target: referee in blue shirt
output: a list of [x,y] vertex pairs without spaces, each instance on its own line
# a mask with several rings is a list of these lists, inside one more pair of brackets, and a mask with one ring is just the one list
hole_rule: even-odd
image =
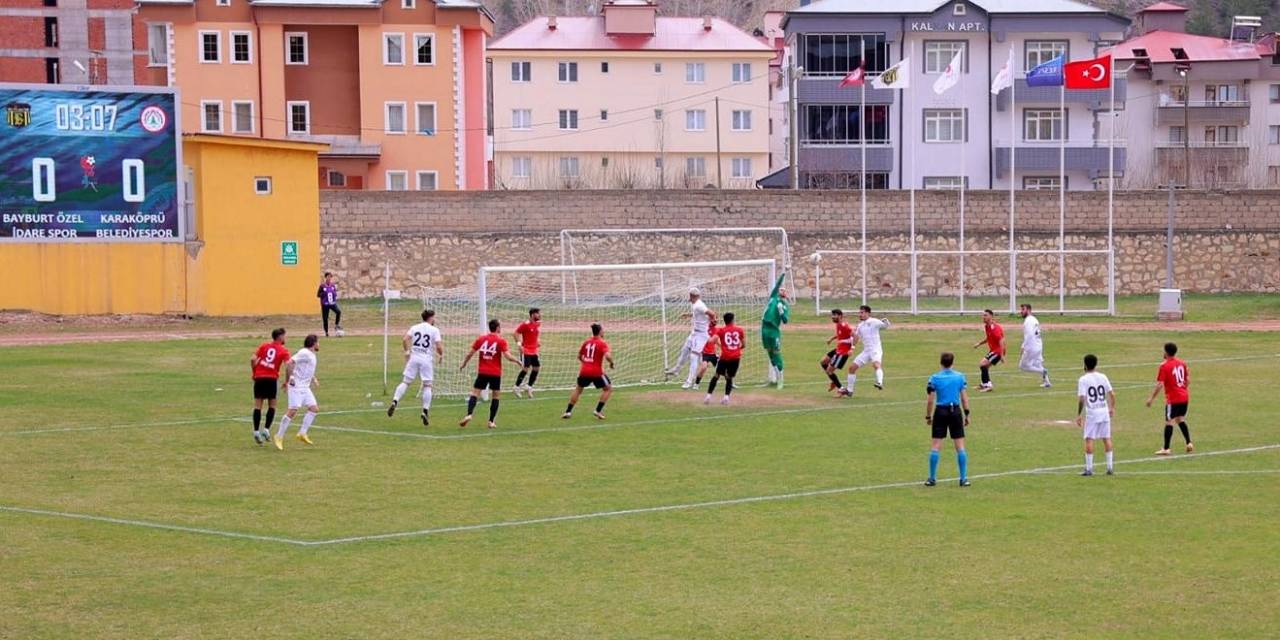
[[942,442],[948,435],[952,438],[956,449],[959,472],[959,487],[971,486],[967,476],[967,454],[965,448],[965,428],[969,423],[969,401],[966,389],[967,384],[964,374],[953,370],[954,353],[944,352],[941,356],[941,370],[930,377],[927,384],[926,421],[932,428],[932,442],[929,457],[929,476],[924,485],[936,486],[936,475]]

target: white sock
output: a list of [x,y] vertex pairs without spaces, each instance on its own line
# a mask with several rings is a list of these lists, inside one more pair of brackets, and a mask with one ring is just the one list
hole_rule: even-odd
[[424,409],[430,409],[433,396],[433,388],[429,386],[424,386],[422,392],[422,405]]
[[768,376],[768,381],[771,383],[776,383],[778,374],[777,368],[771,365],[770,364]]
[[875,374],[876,384],[883,386],[884,378],[884,373],[882,369],[876,369]]
[[286,414],[279,422],[275,436],[278,438],[282,438],[286,432],[291,422],[291,418]]
[[689,362],[689,373],[686,381],[690,384],[693,384],[696,377],[698,367],[699,363],[695,358]]
[[1106,465],[1108,471],[1113,470],[1113,451],[1105,451]]
[[851,392],[853,392],[856,381],[856,374],[847,374],[847,384],[846,388]]
[[314,421],[317,414],[309,411],[304,416],[301,427],[299,431],[299,435],[306,435],[309,429]]
[[393,401],[398,403],[402,398],[407,390],[408,384],[402,381],[396,388],[393,397]]
[[782,370],[777,370],[777,383],[780,388],[783,386],[783,382],[784,374]]
[[1093,467],[1093,454],[1089,453],[1085,453],[1085,471],[1092,471]]

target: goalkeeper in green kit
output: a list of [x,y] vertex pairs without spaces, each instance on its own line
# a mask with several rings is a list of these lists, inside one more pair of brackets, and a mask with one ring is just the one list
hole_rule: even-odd
[[763,314],[760,334],[764,348],[770,361],[769,384],[775,384],[778,389],[783,388],[783,372],[784,364],[781,351],[781,325],[788,323],[790,306],[787,294],[782,285],[786,275],[784,271],[778,278],[771,292],[769,300]]

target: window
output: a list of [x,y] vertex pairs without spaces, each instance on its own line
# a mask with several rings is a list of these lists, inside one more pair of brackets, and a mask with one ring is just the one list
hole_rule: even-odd
[[733,110],[731,116],[731,127],[733,131],[748,131],[752,130],[752,112],[749,110]]
[[869,33],[865,34],[809,34],[798,36],[801,49],[798,63],[802,62],[807,76],[844,76],[863,65],[865,56],[866,71],[870,74],[877,74],[883,71],[891,64],[888,45],[885,33]]
[[1027,40],[1024,45],[1025,55],[1025,69],[1029,70],[1056,58],[1061,57],[1065,60],[1069,58],[1069,42],[1054,40]]
[[259,195],[270,195],[272,192],[272,178],[268,176],[258,176],[254,178],[254,185],[255,193]]
[[287,103],[289,134],[310,134],[309,102],[305,101],[291,101]]
[[517,130],[532,130],[532,113],[531,109],[512,109],[512,129]]
[[217,0],[215,4],[218,6],[230,6],[231,2],[231,0]]
[[941,177],[927,177],[923,178],[923,188],[927,190],[958,190],[964,187],[968,182],[965,178],[958,176],[945,176]]
[[699,157],[686,158],[686,168],[685,172],[688,177],[701,178],[706,178],[706,165],[705,158]]
[[1064,139],[1064,120],[1062,110],[1055,108],[1050,109],[1028,109],[1024,111],[1024,141],[1059,141]]
[[558,62],[558,81],[562,83],[573,83],[578,81],[578,64],[575,62]]
[[205,133],[222,133],[222,105],[221,101],[201,101],[201,131]]
[[402,102],[386,102],[384,105],[384,132],[388,134],[398,134],[402,135],[406,133],[406,103]]
[[663,71],[663,67],[661,62],[655,62],[653,65],[653,74],[661,74]]
[[660,121],[664,118],[664,113],[663,109],[654,109],[654,120]]
[[1187,140],[1185,127],[1179,126],[1171,126],[1169,130],[1169,142],[1174,143],[1183,143]]
[[1280,166],[1273,165],[1268,167],[1267,182],[1268,186],[1273,187],[1280,187]]
[[346,175],[338,171],[331,170],[327,172],[327,184],[331,187],[346,187]]
[[578,130],[578,111],[575,109],[563,109],[559,111],[559,128],[562,130]]
[[531,61],[513,61],[511,64],[511,81],[526,83],[531,81]]
[[[857,105],[805,105],[805,110],[802,114],[800,134],[803,142],[814,144],[855,144],[860,142],[863,126]],[[887,105],[868,105],[865,127],[868,143],[881,144],[889,141],[889,109]]]
[[688,131],[704,131],[706,127],[706,111],[701,109],[695,110],[686,110],[686,120],[685,129]]
[[1205,128],[1205,141],[1208,146],[1236,146],[1240,141],[1239,126],[1209,126]]
[[309,55],[308,36],[307,32],[290,32],[285,34],[286,50],[286,65],[304,65],[308,64]]
[[1180,105],[1186,100],[1187,94],[1187,88],[1183,85],[1178,84],[1170,86],[1170,98],[1172,103]]
[[605,74],[609,73],[610,68],[608,61],[602,61],[600,64],[601,69],[601,73]]
[[655,168],[660,169],[664,168],[664,159],[660,156],[656,156],[654,159]]
[[232,101],[232,132],[242,134],[250,134],[254,132],[254,103],[250,101]]
[[1224,84],[1210,84],[1205,86],[1205,100],[1209,103],[1237,102],[1241,101],[1241,96],[1240,85]]
[[957,2],[953,7],[953,15],[958,16],[965,16],[967,13],[967,6],[963,3]]
[[383,39],[383,56],[385,65],[404,65],[404,34],[400,33],[385,33]]
[[967,136],[966,117],[965,109],[925,109],[923,113],[924,119],[924,143],[949,143],[964,142]]
[[1027,190],[1059,190],[1061,183],[1058,176],[1028,176],[1023,178],[1023,188]]
[[532,159],[529,157],[512,157],[512,178],[526,179],[531,177],[532,171]]
[[751,81],[752,76],[750,63],[732,63],[732,83],[747,83]]
[[418,135],[435,136],[437,129],[436,113],[437,115],[437,106],[435,102],[415,102],[415,131]]
[[248,64],[252,62],[252,36],[251,32],[243,31],[231,31],[230,35],[232,46],[231,64]]
[[414,40],[415,56],[414,61],[415,65],[435,65],[435,55],[434,36],[431,34],[414,34]]
[[221,33],[216,31],[199,31],[200,53],[200,59],[202,63],[221,63]]
[[563,178],[575,178],[579,177],[579,157],[561,157],[559,161],[560,176]]
[[607,121],[608,119],[608,110],[604,109],[603,108],[600,112],[600,120],[603,121]]
[[705,63],[686,63],[686,75],[685,82],[699,84],[705,82]]
[[966,41],[924,41],[924,74],[942,74],[958,52],[962,54],[962,73],[968,73],[968,56]]
[[1270,84],[1269,87],[1269,101],[1273,104],[1280,103],[1280,84]]
[[752,163],[751,158],[732,158],[731,163],[731,177],[737,179],[752,178]]
[[605,156],[601,158],[601,166],[605,168],[607,168],[608,167],[610,162],[609,157]]
[[1269,135],[1268,139],[1268,143],[1274,145],[1280,144],[1280,126],[1274,125],[1270,125],[1268,128]]
[[169,58],[169,24],[147,24],[148,50],[148,66],[163,66],[168,64]]
[[403,9],[414,9],[416,5],[416,0],[402,0],[401,3]]
[[438,189],[438,171],[416,171],[417,190],[424,191],[433,191]]
[[402,170],[395,170],[385,172],[386,180],[386,190],[391,191],[403,191],[407,190],[407,172]]

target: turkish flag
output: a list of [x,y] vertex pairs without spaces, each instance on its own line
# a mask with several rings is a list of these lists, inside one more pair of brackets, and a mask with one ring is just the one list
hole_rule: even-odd
[[839,87],[858,87],[864,85],[865,75],[864,68],[861,66],[850,73],[840,82]]
[[1064,68],[1065,84],[1067,89],[1104,89],[1111,86],[1111,57],[1109,53],[1101,57],[1089,60],[1067,63]]

